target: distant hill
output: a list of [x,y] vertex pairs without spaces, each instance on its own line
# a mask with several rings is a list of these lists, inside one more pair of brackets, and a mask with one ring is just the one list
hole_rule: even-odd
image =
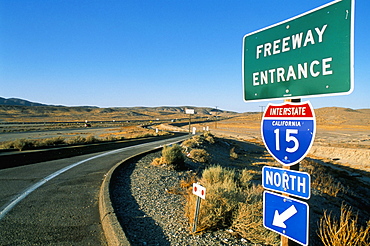
[[114,120],[118,121],[123,120],[145,120],[168,119],[172,119],[189,118],[185,113],[185,108],[194,108],[196,115],[193,117],[202,117],[211,118],[215,116],[224,117],[228,117],[238,115],[238,113],[230,111],[225,111],[218,109],[203,107],[195,107],[185,106],[173,107],[169,106],[155,107],[123,107],[101,108],[89,106],[75,107],[57,106],[31,102],[26,100],[14,98],[6,99],[0,97],[0,121],[7,122],[27,122],[72,121],[83,121],[87,120],[92,121]]
[[8,98],[8,99],[0,97],[0,105],[4,105],[19,106],[56,106],[54,105],[48,105],[40,103],[32,102],[31,102],[27,100],[15,98]]

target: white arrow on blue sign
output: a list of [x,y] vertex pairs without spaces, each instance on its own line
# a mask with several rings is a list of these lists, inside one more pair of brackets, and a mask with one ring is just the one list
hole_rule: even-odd
[[262,138],[267,149],[274,158],[283,165],[288,166],[295,165],[305,157],[312,145],[316,131],[316,122],[313,108],[309,101],[301,103],[297,103],[269,104],[265,110],[261,124],[261,130]]
[[262,184],[264,188],[280,192],[285,193],[305,199],[309,199],[311,194],[310,189],[310,185],[311,179],[309,174],[307,173],[296,171],[279,168],[264,166],[262,172]]
[[288,197],[267,191],[264,191],[263,208],[263,223],[265,227],[282,235],[289,238],[294,241],[305,246],[308,245],[309,225],[309,207],[307,203]]

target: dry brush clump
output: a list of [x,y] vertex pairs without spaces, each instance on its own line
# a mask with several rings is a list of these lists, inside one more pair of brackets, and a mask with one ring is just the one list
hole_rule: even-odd
[[341,193],[346,194],[348,189],[339,181],[336,180],[338,179],[334,177],[330,174],[333,172],[328,171],[328,170],[325,166],[321,165],[320,164],[308,159],[305,159],[302,163],[303,168],[311,175],[311,187],[320,191],[330,196],[335,197],[341,192]]
[[165,166],[171,169],[178,169],[182,168],[184,164],[185,158],[184,154],[182,152],[182,148],[179,144],[175,144],[171,146],[164,146],[162,150],[162,156],[153,160],[151,164],[155,166]]
[[232,147],[230,150],[230,158],[234,160],[238,159],[238,155],[235,151],[235,147]]
[[184,141],[181,145],[185,148],[189,149],[193,148],[197,148],[201,147],[207,143],[212,144],[213,144],[216,142],[215,138],[211,133],[207,132],[206,132],[201,135],[196,135]]
[[207,163],[209,160],[209,156],[210,156],[205,149],[193,149],[189,152],[188,157],[197,162],[203,163]]
[[181,183],[183,187],[187,187],[185,194],[186,203],[185,206],[185,214],[187,217],[191,228],[194,222],[194,217],[196,201],[196,197],[192,193],[191,182],[198,182],[207,189],[206,194],[206,199],[201,202],[197,228],[197,232],[222,228],[230,228],[237,234],[255,243],[262,243],[270,245],[277,245],[279,241],[277,234],[267,230],[263,227],[262,216],[262,195],[263,187],[255,185],[250,182],[253,178],[248,170],[239,171],[218,166],[211,166],[204,170],[201,178],[195,178],[195,174]]
[[215,138],[211,133],[207,132],[206,132],[201,135],[196,135],[184,141],[181,145],[182,146],[187,157],[191,159],[196,162],[203,163],[208,163],[210,160],[210,155],[207,151],[206,148],[207,144],[212,144],[216,143]]
[[280,240],[279,236],[275,233],[271,231],[266,229],[263,225],[263,213],[262,215],[263,205],[262,197],[261,195],[263,191],[263,186],[259,186],[253,185],[246,189],[246,201],[239,204],[238,210],[233,219],[233,222],[231,228],[244,238],[246,238],[254,243],[257,243],[267,245],[279,245]]
[[324,212],[324,216],[320,219],[319,223],[319,227],[318,234],[320,238],[325,246],[340,246],[344,245],[359,246],[366,246],[370,245],[370,220],[368,221],[366,226],[358,226],[358,215],[354,215],[350,206],[342,205],[341,210],[341,214],[339,220],[331,215],[331,213]]

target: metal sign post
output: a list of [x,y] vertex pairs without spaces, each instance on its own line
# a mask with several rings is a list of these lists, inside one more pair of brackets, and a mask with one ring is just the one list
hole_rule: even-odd
[[[281,246],[294,246],[298,245],[298,244],[296,240],[292,240],[288,237],[285,235],[281,235]],[[299,161],[297,164],[289,166],[283,166],[284,169],[291,170],[299,171],[300,166],[299,165]],[[307,238],[306,244],[307,246],[308,244],[309,225],[308,211],[309,207],[307,204],[307,227],[306,231],[307,235],[306,240]],[[287,99],[283,101],[287,103],[289,102],[294,103],[300,103],[301,101],[300,97],[295,99]],[[285,193],[283,193],[283,195],[289,197],[289,195]],[[301,244],[305,245],[301,241],[300,244]],[[312,139],[312,143],[313,141],[315,139]],[[310,145],[309,149],[311,147]],[[307,151],[308,153],[308,150]]]
[[195,233],[196,231],[198,220],[200,207],[201,199],[205,199],[206,188],[202,186],[197,183],[193,183],[193,194],[197,196],[196,207],[194,218],[194,222],[192,232]]
[[[266,171],[266,175],[270,175],[266,188],[276,190],[283,188],[282,195],[265,191],[263,205],[264,226],[282,235],[281,246],[289,246],[297,244],[308,245],[308,212],[309,208],[306,203],[290,198],[289,194],[308,199],[311,193],[302,192],[294,193],[289,186],[289,179],[301,180],[300,186],[294,188],[307,189],[302,180],[309,177],[291,171],[299,171],[299,163],[307,154],[314,140],[316,129],[316,122],[314,113],[310,103],[301,103],[300,98],[350,94],[354,89],[354,10],[355,0],[335,0],[322,6],[287,20],[248,34],[243,37],[242,69],[243,91],[244,101],[260,101],[276,99],[286,99],[285,104],[277,105],[269,104],[262,118],[261,127],[262,138],[268,151],[287,171]],[[277,179],[271,181],[271,175]]]
[[286,99],[283,104],[275,105],[269,104],[264,113],[261,125],[261,129],[262,137],[266,147],[272,156],[283,165],[283,169],[268,167],[263,167],[263,187],[281,192],[281,195],[266,191],[264,193],[263,208],[264,227],[281,234],[281,246],[308,245],[309,226],[309,206],[304,202],[289,197],[290,194],[296,196],[306,199],[310,198],[310,176],[305,173],[299,172],[299,163],[307,154],[313,142],[315,135],[316,122],[314,113],[311,104],[308,102],[301,103],[301,99]]

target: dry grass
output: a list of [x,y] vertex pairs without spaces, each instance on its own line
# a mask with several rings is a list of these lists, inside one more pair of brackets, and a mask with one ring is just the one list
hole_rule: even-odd
[[320,220],[319,225],[319,229],[318,234],[320,238],[325,246],[341,246],[343,245],[360,246],[370,245],[370,219],[367,223],[367,227],[358,226],[358,215],[354,215],[351,208],[345,205],[342,205],[341,210],[341,214],[339,220],[333,217],[325,211],[323,216]]
[[238,211],[233,219],[232,229],[237,232],[241,236],[248,239],[253,242],[266,245],[279,245],[280,237],[275,233],[264,228],[263,223],[263,216],[261,212],[263,208],[263,204],[261,194],[264,190],[262,186],[257,186],[253,185],[246,192],[247,196],[246,201],[239,205]]
[[37,140],[27,139],[17,139],[13,141],[10,141],[2,142],[0,146],[1,149],[16,149],[20,151],[31,149],[46,147],[54,146],[58,146],[67,144],[66,140],[64,138],[60,137],[53,137],[55,138],[35,139]]
[[185,210],[185,214],[189,221],[190,227],[192,227],[194,220],[196,197],[192,193],[192,183],[197,182],[207,188],[206,199],[202,200],[198,219],[197,232],[208,230],[223,228],[231,228],[239,235],[255,243],[263,243],[269,245],[277,245],[279,241],[279,237],[274,233],[269,231],[263,227],[262,216],[261,212],[262,208],[262,197],[263,187],[254,185],[249,182],[253,177],[252,173],[247,170],[243,170],[239,173],[234,169],[230,169],[219,166],[212,166],[204,170],[201,178],[197,179],[195,175],[191,175],[184,180],[180,182],[181,187],[186,188],[185,197],[186,201]]
[[311,176],[311,187],[320,191],[328,195],[333,197],[337,197],[338,193],[342,192],[342,193],[346,194],[348,189],[339,181],[334,177],[331,174],[325,167],[313,161],[305,159],[302,163],[302,164],[307,171]]
[[250,182],[253,178],[254,180],[255,175],[258,174],[256,171],[248,169],[243,169],[240,174],[239,177],[239,182],[241,187],[246,188],[250,186]]
[[126,126],[128,127],[124,127],[112,129],[109,131],[113,131],[115,132],[105,133],[98,136],[101,138],[116,140],[126,139],[133,138],[137,138],[155,136],[160,136],[169,134],[168,132],[164,131],[158,131],[158,133],[153,129],[149,129],[141,127],[135,126]]
[[132,138],[137,138],[166,135],[171,133],[163,131],[159,131],[158,134],[155,130],[134,126],[118,129],[114,129],[110,131],[120,131],[118,132],[103,134],[99,135],[99,139],[93,135],[81,136],[87,133],[66,133],[63,135],[74,135],[78,134],[77,136],[69,137],[68,138],[58,137],[38,139],[27,139],[23,138],[10,141],[0,142],[0,149],[10,149],[27,150],[45,147],[59,146],[64,145],[87,144],[108,141],[115,141]]

